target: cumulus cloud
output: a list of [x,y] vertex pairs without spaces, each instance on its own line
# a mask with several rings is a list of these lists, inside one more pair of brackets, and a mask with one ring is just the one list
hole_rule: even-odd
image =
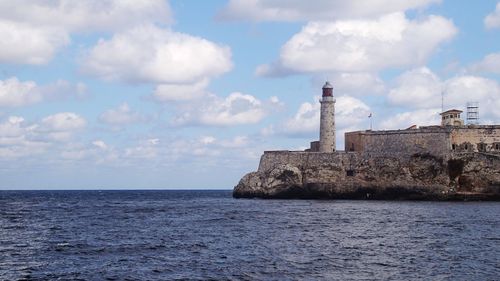
[[52,83],[44,85],[40,85],[40,91],[43,97],[43,100],[50,101],[55,101],[73,99],[80,100],[84,99],[88,97],[87,86],[81,82],[74,83],[64,80],[60,79]]
[[417,20],[408,20],[403,13],[393,13],[374,20],[350,20],[331,22],[309,22],[282,47],[279,60],[276,64],[257,68],[260,75],[277,75],[279,71],[288,70],[296,72],[374,72],[385,68],[416,65],[422,65],[439,45],[451,39],[457,33],[457,29],[451,21],[442,17],[433,15]]
[[464,109],[467,102],[473,101],[475,102],[479,102],[480,110],[480,118],[491,121],[496,123],[500,123],[500,111],[498,110],[500,107],[500,86],[497,81],[477,76],[464,75],[466,76],[459,76],[445,81],[445,105],[448,107],[454,107]]
[[82,61],[84,72],[108,80],[118,80],[132,82],[145,82],[175,84],[188,84],[217,76],[230,70],[232,66],[230,49],[202,38],[196,37],[166,29],[162,29],[153,25],[143,25],[115,34],[110,40],[100,39],[96,45],[89,51]]
[[141,114],[137,112],[132,110],[127,103],[122,103],[118,108],[110,109],[102,113],[99,117],[99,121],[115,126],[120,126],[144,121],[146,119]]
[[367,72],[335,72],[335,73],[316,75],[313,79],[313,83],[320,89],[325,82],[325,77],[329,77],[327,80],[332,81],[334,89],[336,95],[361,96],[372,95],[380,95],[386,91],[386,86],[384,81],[376,74]]
[[320,106],[319,102],[310,103],[306,102],[300,105],[298,110],[294,117],[288,120],[285,124],[284,129],[284,134],[295,135],[299,135],[311,133],[319,130],[320,112]]
[[296,0],[230,0],[227,6],[220,11],[217,17],[224,20],[240,20],[265,21],[291,21],[314,20],[330,20],[373,17],[381,15],[410,9],[423,8],[431,4],[440,2],[440,0],[413,0],[409,1],[387,0],[373,0],[369,1],[357,0],[344,1],[342,0],[316,0],[313,4],[306,1]]
[[86,120],[82,117],[75,113],[69,112],[63,112],[61,113],[57,113],[46,117],[41,120],[39,129],[43,131],[54,132],[65,132],[77,130],[84,128],[87,124]]
[[18,0],[14,2],[10,1],[0,1],[0,18],[18,22],[28,22],[34,26],[61,26],[69,30],[105,30],[112,31],[130,27],[134,25],[146,22],[154,22],[166,24],[171,23],[172,19],[170,7],[167,1],[161,0],[130,1],[116,0],[88,0],[84,1],[62,0],[48,1],[26,0]]
[[195,137],[163,139],[159,138],[139,140],[136,144],[125,148],[119,153],[119,159],[120,163],[125,163],[129,165],[137,164],[144,165],[143,159],[154,160],[162,160],[159,162],[152,162],[156,164],[179,166],[175,163],[190,163],[190,165],[208,167],[206,166],[229,167],[234,168],[235,166],[242,165],[242,161],[250,159],[254,160],[259,157],[262,150],[254,141],[246,136],[241,135],[225,138],[218,138],[208,135]]
[[4,81],[0,80],[0,107],[12,107],[23,106],[39,102],[42,100],[42,96],[38,88],[36,83],[33,81],[20,82],[15,76]]
[[[319,97],[316,97],[317,101],[312,103],[306,102],[301,104],[295,116],[286,121],[280,133],[293,136],[308,136],[313,133],[319,133],[320,115],[320,108]],[[370,111],[370,107],[360,100],[349,96],[338,96],[335,106],[336,112],[335,116],[336,120],[337,131],[343,131],[347,128],[353,128],[360,125],[362,122],[366,121]]]
[[[435,122],[440,111],[441,101],[441,94],[444,94],[444,104],[445,110],[453,108],[465,110],[467,102],[479,102],[480,106],[480,112],[485,121],[500,122],[500,113],[497,112],[500,107],[500,86],[497,81],[478,76],[470,75],[459,75],[446,80],[440,79],[437,75],[427,68],[417,68],[406,72],[400,75],[396,80],[396,86],[390,90],[387,99],[391,105],[405,108],[411,110],[415,110],[399,114],[396,119],[392,118],[390,122],[386,124],[394,128],[394,124],[402,125],[402,122],[412,122],[420,124],[440,124]],[[433,115],[431,119],[424,114],[431,112],[425,108],[432,108]]]
[[174,118],[173,125],[199,125],[222,126],[253,124],[260,122],[269,112],[282,105],[277,98],[273,97],[267,102],[263,102],[251,95],[234,92],[225,98],[221,98],[214,95],[206,96],[204,100],[197,103],[184,104],[181,108],[182,113]]
[[185,101],[204,96],[206,93],[206,88],[209,83],[209,79],[204,79],[200,81],[192,84],[163,84],[157,85],[153,94],[153,99],[160,102],[177,101]]
[[473,72],[483,72],[500,74],[500,51],[499,53],[495,53],[489,54],[483,58],[480,62],[474,63],[469,69]]
[[496,6],[496,7],[495,11],[494,11],[485,17],[484,22],[485,26],[488,28],[499,28],[500,26],[500,2],[498,2]]
[[107,0],[101,1],[94,0],[86,1],[58,0],[52,1],[18,0],[20,1],[0,1],[0,52],[0,62],[41,65],[48,63],[54,56],[57,51],[69,44],[70,40],[70,33],[90,30],[95,31],[113,31],[148,22],[167,23],[171,22],[171,14],[168,2],[160,0],[136,1]]
[[441,93],[444,93],[444,104],[446,108],[456,107],[463,108],[468,101],[478,101],[485,105],[494,104],[500,95],[500,89],[497,81],[478,76],[468,75],[460,75],[446,80],[442,80],[428,68],[417,68],[404,73],[397,78],[397,86],[389,91],[388,101],[397,106],[405,106],[408,108],[421,108],[438,107],[441,103]]
[[16,158],[30,156],[47,152],[50,147],[56,146],[55,143],[68,141],[73,137],[76,132],[82,129],[86,126],[86,120],[75,113],[66,112],[47,116],[38,122],[29,123],[23,117],[15,116],[11,116],[0,123],[0,157],[9,158]]
[[100,140],[96,140],[92,142],[93,145],[103,150],[109,149],[108,148],[108,146],[104,141]]
[[152,159],[157,157],[159,153],[161,153],[159,146],[160,142],[159,143],[159,139],[153,138],[155,139],[149,139],[143,140],[142,139],[140,144],[134,147],[130,147],[125,149],[124,152],[124,157],[126,158],[139,159]]
[[27,126],[25,122],[24,118],[17,116],[10,116],[4,121],[0,125],[0,144],[5,145],[14,144],[23,141],[25,134],[33,129],[33,127]]
[[78,83],[74,84],[64,80],[59,80],[53,83],[41,86],[33,81],[19,81],[17,77],[12,77],[5,80],[0,80],[0,107],[16,107],[25,106],[43,101],[51,101],[67,99],[71,97],[80,98],[84,97],[86,93],[86,86],[82,83]]
[[69,36],[65,31],[57,27],[33,26],[28,24],[12,22],[0,19],[0,62],[7,63],[31,64],[36,65],[44,64],[51,60],[57,50],[67,45],[70,41]]
[[440,124],[440,108],[431,108],[429,109],[421,109],[407,112],[399,113],[394,116],[389,117],[380,123],[380,129],[404,129],[414,125],[421,126],[436,125]]
[[45,151],[48,145],[46,143],[39,141],[33,139],[34,131],[37,125],[28,124],[22,117],[16,116],[9,116],[7,119],[0,123],[0,159],[10,159],[22,157],[31,156],[42,153]]
[[405,72],[397,78],[397,86],[389,91],[387,98],[389,102],[393,105],[412,108],[426,108],[439,106],[441,102],[441,94],[444,90],[443,84],[438,76],[434,74],[431,70],[425,67],[422,67]]

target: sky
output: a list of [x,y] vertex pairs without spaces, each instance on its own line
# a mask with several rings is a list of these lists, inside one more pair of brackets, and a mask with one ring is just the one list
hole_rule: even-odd
[[372,114],[373,129],[382,130],[439,124],[440,108],[465,110],[466,102],[479,102],[480,124],[500,124],[500,2],[496,0],[469,1],[465,0],[315,0],[218,0],[206,1],[184,0],[0,0],[0,189],[231,189],[245,173],[255,170],[264,150],[302,150],[319,137],[319,100],[322,86],[327,79],[333,84],[336,103],[337,149],[343,150],[343,132],[369,129]]

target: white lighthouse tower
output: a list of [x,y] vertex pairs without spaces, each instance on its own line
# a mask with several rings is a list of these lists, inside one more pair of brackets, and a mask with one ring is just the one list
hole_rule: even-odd
[[322,98],[320,101],[321,105],[320,116],[320,131],[319,152],[331,152],[335,151],[335,100],[333,96],[333,86],[327,81],[322,89]]

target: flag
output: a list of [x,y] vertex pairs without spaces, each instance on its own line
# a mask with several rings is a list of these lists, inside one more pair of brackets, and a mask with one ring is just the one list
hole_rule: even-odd
[[372,113],[370,113],[368,117],[369,118],[371,118],[372,117]]

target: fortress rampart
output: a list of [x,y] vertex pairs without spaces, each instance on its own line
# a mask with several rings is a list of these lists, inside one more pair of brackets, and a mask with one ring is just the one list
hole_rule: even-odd
[[447,154],[451,151],[488,152],[500,152],[500,125],[471,125],[469,126],[429,126],[416,129],[378,131],[363,131],[349,132],[345,134],[345,151],[369,152],[386,153],[431,153],[437,155]]
[[[456,109],[443,112],[441,125],[420,127],[413,126],[405,130],[358,131],[345,133],[345,151],[334,151],[329,147],[335,144],[334,103],[328,103],[328,110],[321,110],[321,127],[320,140],[311,142],[311,147],[305,151],[265,151],[261,158],[258,170],[245,175],[234,189],[233,197],[285,198],[380,199],[447,200],[475,199],[480,200],[500,200],[500,125],[465,125],[460,117],[461,111]],[[326,83],[323,89],[323,101],[333,101],[333,91],[330,84]],[[323,108],[327,103],[321,103]]]
[[452,152],[438,156],[427,153],[417,153],[341,152],[328,153],[295,151],[266,151],[261,158],[258,170],[244,176],[233,192],[235,197],[288,198],[373,199],[449,200],[500,200],[500,154],[481,152]]

